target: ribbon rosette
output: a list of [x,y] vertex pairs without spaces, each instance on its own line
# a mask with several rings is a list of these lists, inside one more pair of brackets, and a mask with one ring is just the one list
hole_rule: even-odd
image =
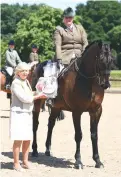
[[44,84],[38,82],[36,86],[36,89],[40,92],[42,92],[43,88],[44,88]]

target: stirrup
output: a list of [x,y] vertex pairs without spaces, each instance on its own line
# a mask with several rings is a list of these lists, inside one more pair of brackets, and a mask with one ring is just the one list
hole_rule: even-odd
[[10,84],[7,84],[5,87],[6,90],[10,90],[10,86],[11,88]]
[[53,99],[52,98],[48,98],[46,101],[46,106],[48,106],[53,107],[54,103]]

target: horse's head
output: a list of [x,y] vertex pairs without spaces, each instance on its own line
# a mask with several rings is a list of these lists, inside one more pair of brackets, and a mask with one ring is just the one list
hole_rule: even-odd
[[98,52],[97,57],[96,55],[97,59],[96,70],[97,74],[99,77],[100,81],[100,85],[105,89],[108,89],[106,88],[110,87],[109,80],[110,73],[112,64],[114,59],[111,53],[110,43],[109,45],[109,43],[105,43],[101,41],[97,41],[97,45],[99,49]]
[[94,41],[86,47],[86,49],[83,54],[82,57],[77,59],[77,62],[75,62],[76,69],[81,76],[87,79],[91,79],[95,78],[98,80],[98,84],[102,86],[105,89],[109,87],[110,87],[109,80],[110,73],[112,65],[113,60],[114,60],[112,55],[111,52],[110,45],[109,43],[105,43],[101,41]]

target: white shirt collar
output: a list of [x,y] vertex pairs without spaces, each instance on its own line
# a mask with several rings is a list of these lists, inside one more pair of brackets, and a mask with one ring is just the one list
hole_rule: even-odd
[[72,26],[66,27],[69,29],[73,29],[73,24],[70,25]]

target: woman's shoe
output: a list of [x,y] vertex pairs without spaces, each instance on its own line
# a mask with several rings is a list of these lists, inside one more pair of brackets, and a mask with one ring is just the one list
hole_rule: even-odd
[[22,168],[27,169],[31,169],[31,166],[28,164],[29,165],[21,164]]
[[14,170],[18,172],[24,172],[24,170],[21,166],[18,168],[17,169],[14,165],[13,167],[13,171]]

